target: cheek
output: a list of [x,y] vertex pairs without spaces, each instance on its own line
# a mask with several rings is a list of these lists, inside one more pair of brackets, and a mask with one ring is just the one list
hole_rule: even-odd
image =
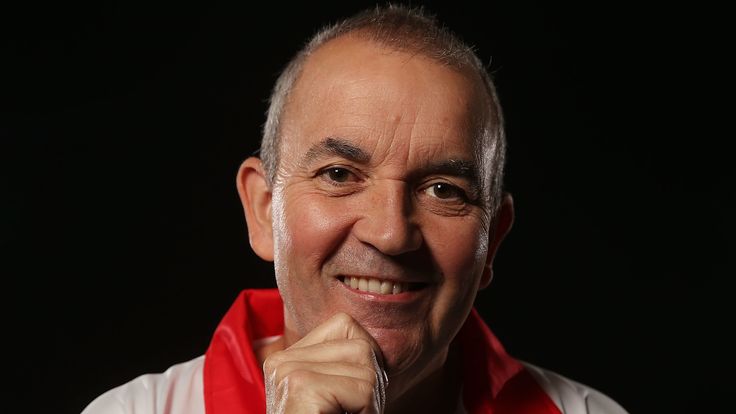
[[444,226],[434,226],[432,230],[432,236],[427,236],[427,242],[433,252],[439,266],[448,282],[465,284],[475,276],[480,276],[487,256],[487,236],[481,224],[472,219],[449,223]]
[[[464,319],[472,306],[478,289],[479,283],[484,267],[487,250],[486,235],[479,224],[469,221],[455,224],[449,226],[435,227],[434,242],[427,240],[434,257],[443,275],[443,285],[436,300],[434,308],[434,327],[460,327]],[[453,334],[450,332],[443,332],[443,334]]]
[[287,222],[292,231],[295,249],[301,252],[311,252],[312,259],[323,261],[326,255],[330,254],[333,249],[340,241],[345,230],[344,221],[345,223],[344,211],[318,199],[312,199],[305,202],[296,204],[293,208],[294,212]]
[[274,234],[276,250],[275,255],[275,262],[277,278],[288,275],[290,279],[301,282],[307,282],[306,274],[312,277],[318,276],[321,266],[340,244],[349,228],[347,224],[349,220],[345,216],[346,209],[320,197],[307,193],[301,193],[297,190],[291,192],[294,196],[279,197],[278,201],[274,202]]
[[[274,262],[276,281],[286,308],[285,321],[289,328],[300,337],[306,334],[330,315],[333,306],[328,299],[332,296],[325,292],[329,287],[329,281],[325,279],[322,273],[324,263],[340,245],[349,226],[344,225],[345,208],[339,209],[322,199],[312,194],[295,191],[293,196],[274,195],[274,241],[275,245]],[[325,300],[315,302],[315,298],[326,298]]]

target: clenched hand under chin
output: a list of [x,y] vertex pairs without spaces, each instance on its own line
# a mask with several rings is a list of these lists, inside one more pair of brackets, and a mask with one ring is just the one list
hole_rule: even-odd
[[264,372],[268,413],[338,413],[382,414],[385,407],[388,378],[382,364],[383,358],[378,343],[348,314],[339,313],[327,320],[289,348],[270,354],[264,363]]

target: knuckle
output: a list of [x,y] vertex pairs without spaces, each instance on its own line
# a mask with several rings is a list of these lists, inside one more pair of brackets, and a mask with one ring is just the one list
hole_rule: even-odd
[[270,375],[275,381],[280,382],[286,377],[293,371],[293,363],[288,362],[282,362],[272,368],[269,372]]
[[264,373],[268,373],[270,374],[274,373],[283,362],[283,357],[282,359],[281,353],[277,352],[270,355],[264,360],[263,367]]
[[263,365],[263,369],[264,373],[270,373],[274,371],[277,365],[274,360],[273,356],[269,356],[264,360]]
[[355,322],[353,318],[349,315],[345,313],[340,312],[340,313],[335,314],[334,319],[335,323],[336,323],[340,326],[349,327],[356,323]]
[[378,379],[377,375],[379,375],[372,369],[370,369],[366,368],[366,372],[364,375],[364,381],[366,381],[372,390],[373,389],[378,385]]
[[306,385],[311,382],[311,372],[304,370],[295,370],[287,374],[281,382],[286,390],[291,393],[304,389]]
[[373,353],[373,348],[371,344],[365,339],[361,338],[357,338],[353,340],[353,341],[355,345],[358,349],[361,354],[368,355],[372,355]]
[[353,340],[352,341],[355,351],[359,356],[363,364],[370,367],[375,367],[376,365],[377,357],[374,349],[372,344],[367,340],[362,338],[358,338]]

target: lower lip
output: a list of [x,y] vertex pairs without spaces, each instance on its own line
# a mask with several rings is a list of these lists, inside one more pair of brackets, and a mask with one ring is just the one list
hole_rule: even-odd
[[400,303],[409,303],[417,300],[427,293],[430,287],[429,285],[417,290],[408,291],[396,294],[381,294],[365,291],[355,289],[336,279],[337,283],[349,293],[357,296],[366,301],[373,302]]

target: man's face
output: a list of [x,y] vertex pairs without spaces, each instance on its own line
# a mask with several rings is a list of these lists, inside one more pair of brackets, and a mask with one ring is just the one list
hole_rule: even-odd
[[479,82],[423,57],[392,51],[361,40],[342,38],[330,42],[310,57],[289,99],[283,123],[279,167],[273,187],[273,236],[276,279],[285,303],[286,344],[292,343],[337,312],[345,312],[354,318],[379,342],[391,374],[418,374],[420,370],[445,356],[448,346],[466,318],[481,282],[488,255],[489,207],[484,204],[487,189],[478,188],[482,173],[476,161],[474,134],[477,120],[484,114],[474,112],[488,103]]

